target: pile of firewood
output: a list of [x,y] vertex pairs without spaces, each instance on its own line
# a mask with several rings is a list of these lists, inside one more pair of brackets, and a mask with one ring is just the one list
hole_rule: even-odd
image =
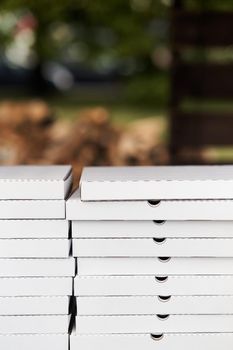
[[121,128],[112,123],[109,113],[105,108],[100,107],[83,110],[73,122],[61,119],[55,119],[54,114],[47,104],[42,101],[30,101],[28,102],[4,102],[0,104],[0,164],[72,164],[74,168],[76,181],[78,180],[83,166],[90,165],[138,165],[165,164],[169,162],[168,152],[165,144],[161,140],[161,136],[165,131],[167,126],[162,119],[151,118],[133,122],[124,128]]
[[0,104],[0,163],[9,165],[18,164],[30,164],[39,163],[45,150],[49,147],[51,140],[49,133],[51,125],[55,122],[51,111],[47,105],[41,101],[21,102],[15,102],[7,101]]

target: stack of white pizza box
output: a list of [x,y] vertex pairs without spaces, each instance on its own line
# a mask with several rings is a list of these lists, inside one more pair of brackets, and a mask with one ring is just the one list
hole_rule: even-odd
[[126,349],[165,350],[177,349],[182,350],[228,350],[233,348],[233,166],[166,166],[164,167],[152,167],[86,168],[82,175],[79,188],[67,202],[67,216],[72,222],[73,253],[77,258],[77,268],[78,274],[75,278],[74,291],[77,301],[76,328],[71,337],[71,350],[83,349],[88,350]]
[[72,277],[75,273],[75,261],[70,255],[69,223],[66,219],[65,200],[70,190],[72,179],[71,168],[67,166],[11,166],[7,167],[1,166],[0,171],[0,348],[10,350],[16,349],[31,350],[42,350],[46,349],[61,350],[68,350],[70,317],[69,312],[69,301],[72,294]]

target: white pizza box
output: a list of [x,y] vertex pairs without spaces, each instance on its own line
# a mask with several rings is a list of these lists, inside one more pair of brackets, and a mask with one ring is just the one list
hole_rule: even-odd
[[69,326],[70,322],[70,315],[28,315],[26,316],[0,316],[0,334],[49,334],[64,333],[68,333]]
[[106,167],[88,167],[84,169],[80,180],[81,192],[82,201],[103,200],[127,200],[160,199],[218,199],[233,198],[233,166],[227,166],[162,166]]
[[131,276],[79,276],[79,275],[74,278],[74,294],[77,296],[130,296],[141,296],[176,295],[233,295],[233,275],[218,275],[214,276],[208,275],[183,275],[155,276],[151,275]]
[[233,343],[233,333],[166,333],[161,335],[157,334],[153,335],[147,334],[108,334],[86,335],[77,335],[73,332],[70,337],[70,350],[77,350],[81,349],[90,350],[117,350],[121,349],[126,350],[126,349],[143,350],[169,350],[173,349],[184,350],[226,350],[232,349]]
[[66,215],[65,206],[65,200],[0,200],[0,219],[65,219]]
[[73,281],[72,277],[14,277],[10,278],[6,277],[2,277],[0,280],[0,297],[11,296],[15,297],[22,296],[67,296],[72,295],[73,285]]
[[[70,253],[71,245],[71,240],[67,239],[0,239],[0,258],[68,258]],[[1,265],[1,259],[0,262]]]
[[196,333],[202,332],[206,333],[219,332],[233,332],[233,315],[123,315],[119,316],[76,316],[76,334],[87,334],[130,333],[163,333],[167,332],[172,333]]
[[65,199],[67,196],[72,184],[72,170],[71,166],[61,165],[49,165],[41,166],[22,165],[18,166],[0,166],[0,199],[14,199],[18,200],[27,199]]
[[41,259],[32,258],[26,259],[27,258],[20,259],[22,258],[14,259],[0,259],[0,277],[61,277],[67,277],[75,275],[75,259],[71,257],[66,259],[65,258]]
[[[101,239],[84,238],[84,239],[72,239],[73,256],[78,257],[159,257],[165,257],[169,256],[176,257],[233,257],[233,238],[184,238],[143,238]],[[0,241],[0,248],[1,246],[1,239]]]
[[58,350],[69,350],[69,335],[67,334],[19,334],[10,335],[0,335],[0,348],[4,350],[14,350],[18,349],[27,350],[43,350],[47,349]]
[[233,275],[233,258],[178,258],[163,257],[159,258],[78,258],[78,274],[81,275],[154,275]]
[[9,315],[7,316],[14,315],[69,315],[69,302],[70,298],[67,296],[32,296],[30,297],[0,297],[0,315]]
[[11,220],[4,219],[0,221],[0,238],[33,238],[69,238],[69,221],[65,220],[66,219],[61,220],[57,219],[56,220],[50,219],[44,220],[40,219],[40,220],[33,219],[27,220],[23,219]]
[[233,204],[233,200],[164,200],[151,202],[149,201],[102,201],[82,202],[80,196],[80,191],[76,190],[68,200],[66,203],[66,216],[68,220],[232,220]]
[[185,238],[213,238],[217,237],[228,238],[233,238],[233,221],[216,221],[212,220],[206,221],[193,221],[189,220],[185,221],[165,221],[161,220],[157,221],[150,220],[146,221],[126,221],[72,221],[72,238],[137,238],[135,237],[143,238]]
[[112,296],[76,297],[77,305],[77,315],[142,315],[165,314],[233,314],[233,296],[174,296],[163,295],[159,296]]

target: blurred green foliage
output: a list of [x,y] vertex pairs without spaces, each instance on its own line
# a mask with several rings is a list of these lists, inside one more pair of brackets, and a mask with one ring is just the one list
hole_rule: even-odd
[[201,10],[206,9],[204,10],[221,11],[226,11],[233,10],[233,2],[230,0],[188,0],[184,0],[184,2],[187,8],[191,10]]
[[[34,49],[40,62],[53,59],[65,62],[77,63],[98,71],[107,71],[116,68],[120,70],[124,81],[122,95],[131,102],[153,103],[161,105],[166,104],[167,88],[167,72],[169,65],[168,35],[169,29],[168,22],[169,0],[97,0],[93,1],[83,0],[1,0],[0,7],[0,14],[9,11],[17,13],[30,12],[35,18],[37,23]],[[9,42],[12,33],[1,37],[2,42]]]
[[[28,10],[35,16],[38,23],[37,32],[37,51],[41,56],[56,55],[55,46],[59,49],[59,44],[56,40],[63,39],[61,34],[66,35],[66,40],[84,41],[84,44],[88,46],[88,60],[95,56],[100,52],[102,53],[114,50],[113,54],[120,57],[129,55],[138,56],[150,55],[152,46],[159,40],[155,32],[150,31],[148,25],[155,17],[166,18],[166,8],[161,1],[139,0],[97,0],[93,1],[85,0],[42,0],[38,1],[32,0],[1,0],[0,8],[1,12],[6,11]],[[62,28],[65,33],[60,33],[61,37],[53,37],[53,31],[62,23],[68,26]],[[102,34],[103,38],[97,38]]]
[[[121,73],[123,83],[121,89],[121,94],[126,101],[134,103],[153,104],[160,108],[167,105],[169,93],[169,70],[171,59],[169,48],[169,13],[172,0],[0,0],[0,23],[2,13],[13,13],[18,16],[27,12],[33,15],[36,21],[34,49],[39,63],[49,60],[55,60],[67,63],[78,64],[82,67],[99,72],[105,72],[117,70]],[[192,10],[226,10],[233,9],[233,1],[227,0],[183,0],[186,8]],[[0,38],[2,45],[7,45],[12,40],[13,32],[0,32]],[[188,53],[187,57],[197,59],[204,53]],[[218,53],[213,53],[212,56],[219,58]],[[233,54],[227,52],[228,56]]]

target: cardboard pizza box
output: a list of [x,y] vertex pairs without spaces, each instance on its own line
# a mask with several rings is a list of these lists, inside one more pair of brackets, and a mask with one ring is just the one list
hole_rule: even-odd
[[72,170],[71,166],[61,165],[47,165],[43,166],[39,165],[18,165],[16,166],[0,166],[0,199],[9,200],[37,200],[46,199],[50,200],[54,199],[65,199],[70,191],[72,183]]
[[26,316],[0,316],[0,334],[49,334],[64,333],[68,333],[69,326],[70,322],[70,315],[34,315],[32,316],[28,315]]
[[70,253],[71,247],[71,239],[0,239],[0,258],[68,258]]
[[219,221],[215,220],[201,221],[196,221],[190,220],[184,221],[142,220],[132,220],[128,221],[124,220],[118,221],[106,221],[102,220],[98,221],[80,221],[74,220],[72,223],[72,237],[75,238],[165,238],[217,238],[233,238],[233,220],[229,221]]
[[168,200],[150,201],[146,200],[136,201],[129,200],[127,201],[98,201],[85,202],[81,201],[80,190],[76,190],[66,202],[66,216],[68,220],[118,220],[178,220],[232,220],[233,200],[226,200],[222,199],[216,200]]
[[32,238],[30,239],[39,238],[68,238],[69,236],[70,223],[66,220],[54,219],[49,219],[45,220],[41,219],[38,220],[34,219],[18,219],[16,220],[12,219],[8,220],[4,219],[0,221],[0,238],[7,238],[11,239],[16,238],[16,239],[21,238]]
[[81,276],[77,275],[74,280],[74,294],[77,296],[128,296],[137,296],[180,295],[184,295],[188,296],[193,295],[232,295],[233,285],[233,275],[151,275],[117,276]]
[[0,297],[0,315],[14,316],[15,315],[69,315],[69,307],[70,297],[66,296],[28,296],[23,297],[17,296],[19,297]]
[[2,349],[13,350],[18,349],[29,350],[33,349],[34,350],[43,350],[47,349],[60,350],[69,350],[69,335],[67,334],[21,334],[7,335],[0,335],[0,348]]
[[65,258],[43,259],[30,258],[30,259],[23,258],[23,259],[18,258],[16,259],[0,259],[0,277],[67,277],[71,277],[75,275],[75,259],[71,257],[66,259]]
[[72,295],[73,285],[73,281],[72,277],[9,277],[0,277],[0,297],[4,297],[11,296],[9,297],[28,296],[67,296]]
[[76,316],[76,334],[104,334],[127,333],[171,333],[216,333],[228,332],[232,333],[233,329],[233,315],[165,315],[132,315],[110,316]]
[[[73,239],[73,256],[78,257],[168,257],[166,256],[175,257],[233,257],[233,238],[222,238],[224,239],[216,238],[126,238],[116,239],[106,238],[104,239],[90,238]],[[0,241],[0,248],[1,246],[1,239]],[[1,248],[0,250],[0,256],[1,254]]]
[[185,350],[189,349],[190,350],[228,350],[232,348],[233,342],[233,333],[205,333],[176,333],[152,334],[99,334],[95,335],[91,334],[85,335],[77,335],[73,332],[70,337],[70,350],[77,350],[81,349],[90,350],[112,350],[127,349],[142,350],[140,349],[149,350],[169,350],[174,349]]
[[80,276],[85,275],[160,275],[233,275],[233,258],[195,258],[158,257],[154,258],[77,258],[78,268],[78,272]]
[[76,297],[77,305],[77,315],[122,315],[143,315],[166,314],[225,314],[233,314],[233,296],[221,296],[223,295],[215,296],[185,296],[163,295],[156,296],[85,296]]
[[179,199],[233,199],[233,165],[228,165],[216,166],[212,166],[142,166],[120,167],[90,167],[84,168],[80,181],[81,193],[82,201],[122,200],[138,200]]
[[65,219],[66,215],[65,206],[65,200],[0,200],[0,219]]

